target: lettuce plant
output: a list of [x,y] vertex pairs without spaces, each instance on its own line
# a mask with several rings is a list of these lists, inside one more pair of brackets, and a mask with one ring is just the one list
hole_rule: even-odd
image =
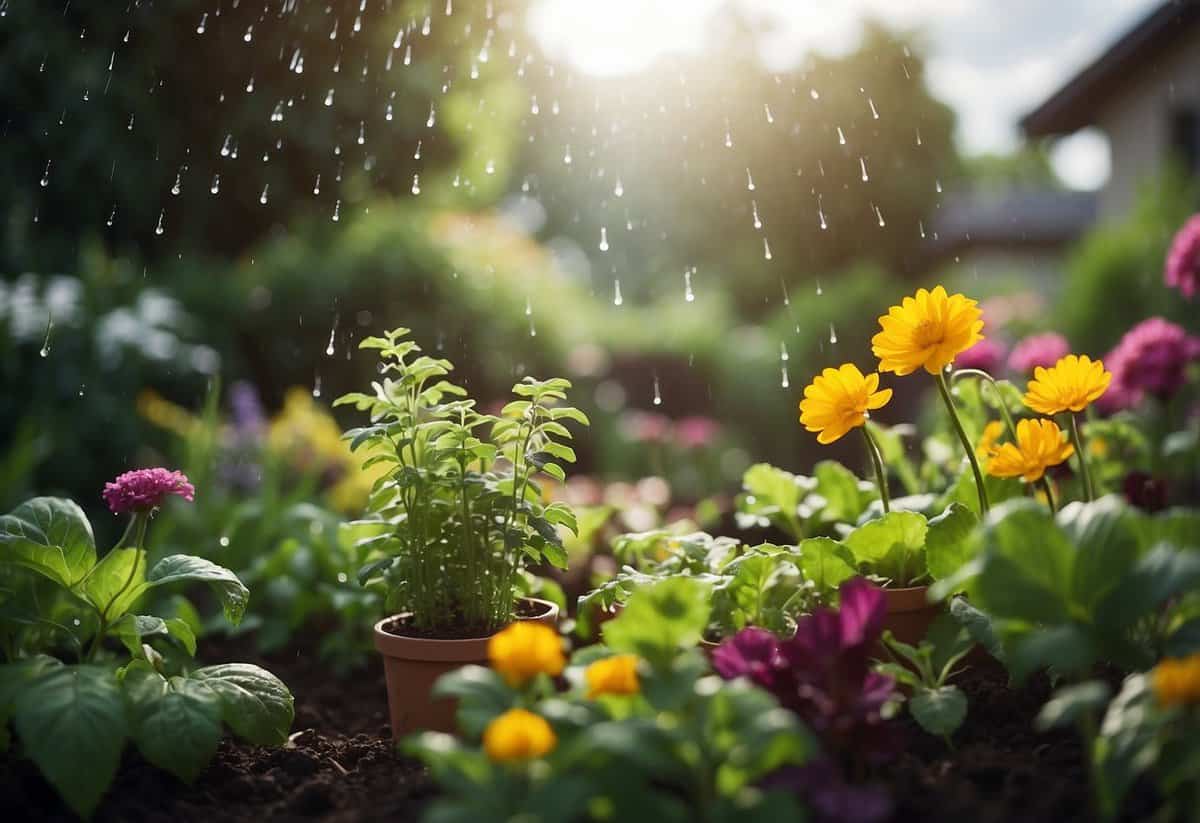
[[562,420],[589,423],[584,413],[565,404],[567,379],[525,380],[512,387],[517,399],[507,404],[498,416],[479,413],[464,389],[445,379],[454,366],[448,361],[425,356],[403,327],[362,341],[359,348],[379,351],[382,380],[372,384],[373,393],[350,393],[336,400],[335,405],[350,404],[370,415],[370,425],[345,432],[353,448],[370,450],[364,468],[382,463],[388,470],[374,485],[366,510],[378,533],[361,541],[369,560],[359,573],[360,583],[384,585],[389,609],[411,613],[411,630],[424,635],[484,637],[511,620],[522,570],[527,562],[546,562],[563,569],[568,561],[556,528],[576,529],[575,515],[565,503],[544,504],[535,477],[539,472],[560,481],[566,479],[562,464],[574,462],[575,453],[565,442],[572,437]]
[[76,502],[50,497],[33,498],[0,519],[0,643],[6,661],[0,668],[0,745],[12,745],[8,729],[13,729],[20,752],[30,758],[72,809],[85,818],[93,812],[116,773],[125,744],[131,740],[148,761],[190,783],[215,754],[224,726],[252,744],[281,744],[293,720],[293,699],[286,686],[269,672],[247,663],[196,667],[194,611],[189,606],[153,615],[135,608],[154,591],[182,583],[207,583],[234,624],[242,618],[249,592],[231,571],[198,557],[172,554],[148,566],[144,541],[150,517],[168,494],[192,499],[193,489],[182,474],[155,469],[128,473],[106,487],[105,498],[115,513],[130,513],[129,527],[119,544],[101,557],[97,554],[91,525]]
[[605,625],[605,645],[585,648],[574,655],[564,675],[569,689],[557,693],[543,677],[515,687],[489,668],[467,667],[442,678],[437,689],[458,699],[461,737],[428,732],[409,741],[408,749],[426,762],[443,791],[431,808],[430,820],[462,821],[528,818],[551,823],[587,820],[739,821],[744,820],[785,821],[803,819],[804,810],[791,787],[771,781],[783,768],[804,765],[814,750],[813,740],[795,715],[782,709],[768,692],[745,680],[729,682],[713,675],[695,645],[707,621],[706,584],[678,577],[638,589],[621,615]]

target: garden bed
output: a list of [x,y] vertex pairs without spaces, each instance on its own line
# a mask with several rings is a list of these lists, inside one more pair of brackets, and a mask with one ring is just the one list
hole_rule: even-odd
[[[290,744],[282,748],[261,748],[225,739],[217,757],[193,786],[187,787],[167,773],[147,765],[131,747],[116,781],[94,819],[98,821],[235,821],[288,819],[416,821],[435,789],[418,764],[393,752],[381,666],[375,660],[364,670],[342,680],[335,679],[311,653],[299,650],[257,659],[248,644],[208,642],[206,650],[213,659],[245,659],[262,664],[278,674],[296,695],[296,719]],[[1008,689],[1003,669],[987,661],[970,669],[957,681],[970,700],[970,713],[955,737],[953,750],[918,728],[905,714],[897,722],[904,725],[903,755],[884,772],[896,803],[895,820],[998,822],[1093,820],[1086,772],[1078,737],[1063,731],[1040,734],[1033,729],[1033,718],[1052,692],[1047,679],[1039,676],[1023,689]],[[29,762],[7,757],[0,772],[0,819],[75,820]],[[1138,820],[1151,798],[1134,792],[1125,819]]]

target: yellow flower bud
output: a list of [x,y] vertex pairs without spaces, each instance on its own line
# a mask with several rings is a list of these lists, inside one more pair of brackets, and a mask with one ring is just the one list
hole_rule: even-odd
[[512,762],[542,757],[554,749],[557,743],[557,738],[553,730],[543,717],[523,709],[512,709],[497,717],[488,724],[483,736],[484,749],[490,759],[497,762]]
[[594,698],[602,694],[621,695],[629,695],[639,693],[640,687],[637,671],[638,659],[636,655],[628,654],[621,654],[599,660],[589,665],[584,672],[588,688],[587,697]]
[[1151,685],[1159,703],[1165,706],[1200,704],[1200,652],[1183,659],[1164,659],[1151,671]]
[[545,625],[528,621],[518,621],[490,638],[488,646],[488,655],[492,667],[512,686],[522,686],[541,672],[554,677],[561,673],[565,665],[562,643],[557,633]]

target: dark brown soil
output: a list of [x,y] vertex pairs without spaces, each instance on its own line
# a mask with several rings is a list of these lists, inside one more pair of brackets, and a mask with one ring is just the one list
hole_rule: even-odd
[[[296,696],[295,732],[288,746],[271,750],[225,740],[213,765],[190,787],[147,765],[131,748],[115,783],[96,816],[97,821],[222,821],[311,820],[416,822],[435,789],[417,764],[395,753],[390,739],[382,672],[377,662],[341,681],[329,676],[316,658],[306,653],[260,659],[243,645],[208,642],[208,658],[260,662],[284,679]],[[988,660],[962,675],[959,682],[971,701],[967,720],[955,736],[953,751],[905,718],[906,747],[899,759],[881,772],[897,803],[894,821],[991,823],[1094,820],[1080,743],[1070,732],[1038,734],[1031,721],[1052,690],[1043,678],[1019,690],[1007,688],[1003,670]],[[0,821],[73,819],[30,764],[0,756]],[[1125,820],[1146,819],[1153,794],[1135,791]]]

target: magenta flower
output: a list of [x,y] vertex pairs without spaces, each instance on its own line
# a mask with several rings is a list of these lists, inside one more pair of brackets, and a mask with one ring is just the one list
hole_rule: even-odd
[[1030,374],[1038,367],[1051,367],[1070,352],[1069,344],[1065,337],[1058,333],[1051,332],[1028,336],[1015,345],[1008,359],[1008,366],[1011,371],[1021,374]]
[[978,369],[991,373],[999,369],[1004,362],[1006,351],[1004,345],[992,338],[984,338],[971,347],[960,353],[955,359],[956,368]]
[[1196,214],[1189,219],[1176,235],[1168,252],[1164,273],[1164,281],[1167,286],[1177,288],[1186,299],[1191,300],[1200,287],[1200,214]]
[[1188,365],[1200,357],[1200,338],[1189,335],[1183,328],[1160,317],[1153,317],[1142,322],[1127,332],[1115,348],[1104,359],[1105,366],[1113,375],[1112,383],[1101,403],[1106,410],[1111,411],[1135,407],[1147,393],[1166,401],[1184,385]]
[[122,474],[113,481],[105,484],[103,497],[112,512],[117,514],[149,511],[159,507],[167,495],[177,495],[192,503],[196,489],[182,472],[159,468],[133,470]]
[[718,423],[710,418],[697,416],[690,416],[677,421],[675,428],[675,436],[680,445],[685,448],[695,448],[710,445],[719,433],[720,427]]

